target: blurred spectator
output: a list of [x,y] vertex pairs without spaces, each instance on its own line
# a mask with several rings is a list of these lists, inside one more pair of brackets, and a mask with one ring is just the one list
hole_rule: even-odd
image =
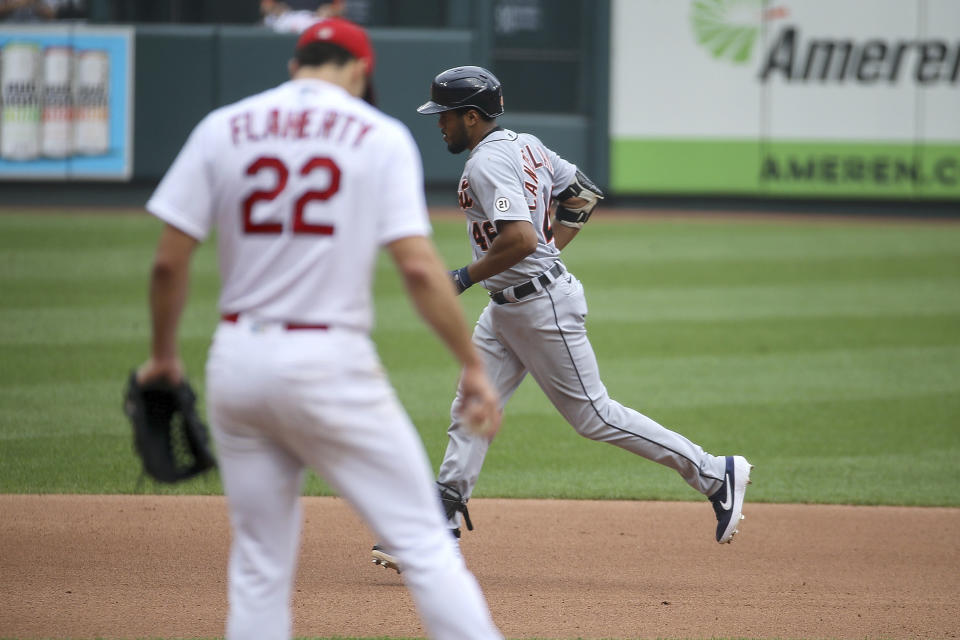
[[86,17],[86,4],[84,0],[0,0],[0,21],[13,22],[37,22],[63,18],[68,19],[73,19]]
[[319,20],[329,17],[340,16],[344,13],[344,0],[261,0],[260,6],[263,17],[263,24],[277,32],[294,33],[300,33]]
[[58,0],[0,0],[0,19],[9,22],[36,22],[56,19]]

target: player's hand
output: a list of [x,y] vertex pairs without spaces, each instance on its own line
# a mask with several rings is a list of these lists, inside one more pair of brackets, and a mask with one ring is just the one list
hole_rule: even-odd
[[489,438],[493,438],[500,428],[502,415],[499,409],[499,399],[481,364],[464,367],[460,380],[461,396],[460,414],[474,433]]
[[184,377],[185,371],[183,363],[179,357],[175,357],[167,359],[157,359],[151,357],[137,369],[137,382],[141,384],[159,379],[164,379],[175,385],[179,383]]

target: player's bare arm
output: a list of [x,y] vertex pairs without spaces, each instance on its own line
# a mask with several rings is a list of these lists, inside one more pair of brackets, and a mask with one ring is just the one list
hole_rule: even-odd
[[[580,231],[582,227],[576,227],[560,224],[553,225],[554,239],[554,243],[558,250],[563,250],[576,236]],[[569,209],[581,207],[586,205],[586,200],[581,198],[574,197],[564,201],[563,203],[557,203],[555,209],[561,206]]]
[[449,278],[432,242],[424,236],[410,236],[391,242],[387,247],[404,281],[405,286],[419,313],[461,363],[463,370],[460,384],[463,392],[464,403],[463,410],[469,422],[480,434],[492,437],[500,427],[499,400],[488,379],[481,359],[473,346],[462,309],[449,285]]
[[477,282],[491,277],[508,269],[521,261],[536,250],[537,244],[537,235],[533,226],[529,221],[501,221],[497,223],[497,236],[490,245],[489,249],[483,257],[467,266],[471,282]]
[[557,223],[554,228],[556,247],[561,250],[566,246],[589,219],[600,200],[604,198],[603,192],[582,171],[578,170],[572,183],[557,195],[558,205],[555,214],[555,219]]
[[177,332],[179,320],[187,299],[190,258],[198,243],[196,239],[167,223],[160,237],[151,272],[149,295],[152,325],[151,357],[138,369],[137,379],[142,382],[163,377],[177,384],[183,377],[184,369],[177,347]]

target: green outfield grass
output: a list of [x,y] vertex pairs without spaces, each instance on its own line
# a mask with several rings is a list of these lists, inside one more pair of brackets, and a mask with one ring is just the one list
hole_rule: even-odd
[[[600,221],[593,221],[563,255],[566,264],[585,284],[589,306],[588,329],[610,394],[718,454],[743,453],[756,465],[752,501],[960,506],[960,257],[960,225],[949,223],[791,221]],[[133,493],[140,472],[120,405],[126,373],[148,355],[147,274],[160,224],[146,215],[26,214],[0,214],[0,493]],[[504,428],[491,447],[475,496],[700,500],[675,473],[615,448],[578,437],[528,379],[508,405]],[[457,372],[452,360],[413,314],[388,261],[382,258],[377,271],[375,337],[394,384],[421,433],[435,466],[443,455],[449,407]],[[196,256],[191,296],[181,334],[188,372],[202,394],[203,361],[217,317],[215,302],[218,284],[213,246],[207,243]],[[470,256],[462,222],[437,220],[435,237],[450,266],[461,266]],[[172,488],[146,483],[145,491],[160,493],[219,493],[221,488],[216,474]],[[472,322],[486,301],[476,286],[461,297]],[[329,493],[322,481],[310,478],[307,493]]]

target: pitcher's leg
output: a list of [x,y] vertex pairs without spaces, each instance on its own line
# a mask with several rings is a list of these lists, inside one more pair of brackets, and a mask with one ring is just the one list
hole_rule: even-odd
[[228,570],[229,609],[226,632],[226,640],[287,640],[292,637],[291,594],[297,552],[301,513],[299,498],[302,474],[300,463],[272,442],[260,436],[226,432],[214,426],[222,481],[228,501],[233,536]]
[[[470,497],[479,476],[490,442],[487,438],[474,435],[459,415],[460,392],[459,387],[451,409],[451,423],[448,429],[448,445],[438,473],[437,481],[452,487],[466,500]],[[500,398],[502,409],[526,375],[526,371],[517,356],[504,345],[497,337],[490,320],[489,306],[480,316],[473,335],[473,342],[484,360],[487,372]],[[455,521],[449,523],[451,527],[458,527],[459,523]]]
[[493,623],[479,586],[465,565],[445,524],[427,456],[414,428],[397,403],[384,401],[376,406],[331,415],[331,421],[345,427],[338,442],[316,458],[316,467],[339,494],[350,502],[403,567],[402,575],[408,586],[430,637],[442,640],[492,640],[502,638]]

